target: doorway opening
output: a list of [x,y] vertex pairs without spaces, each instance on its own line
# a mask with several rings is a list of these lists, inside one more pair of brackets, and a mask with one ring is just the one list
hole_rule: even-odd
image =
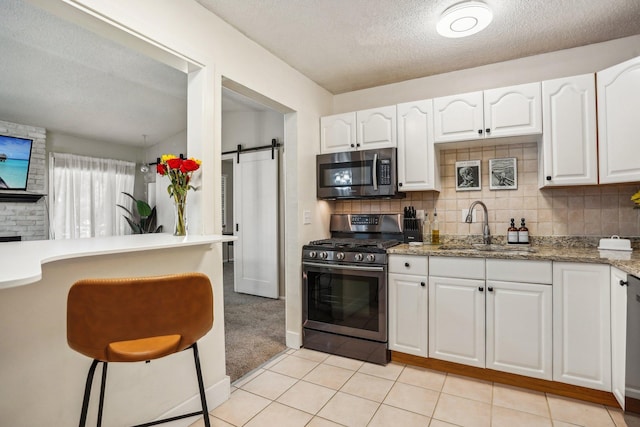
[[[239,239],[223,247],[223,261],[226,368],[232,382],[254,369],[285,349],[285,306],[283,239],[284,234],[283,207],[285,178],[282,165],[283,147],[272,150],[263,150],[259,147],[269,146],[274,138],[281,146],[284,142],[284,114],[260,103],[254,97],[246,96],[228,88],[223,79],[222,98],[222,179],[223,233],[235,235]],[[242,148],[238,155],[238,144]]]

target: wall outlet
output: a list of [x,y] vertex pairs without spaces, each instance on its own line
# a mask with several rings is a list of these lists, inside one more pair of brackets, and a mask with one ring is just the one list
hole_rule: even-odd
[[[462,214],[461,221],[464,223],[469,212],[469,209],[462,209]],[[477,221],[477,212],[474,208],[472,215],[472,219],[474,223]]]
[[311,224],[311,211],[309,210],[304,210],[303,213],[303,223],[304,225],[308,225]]

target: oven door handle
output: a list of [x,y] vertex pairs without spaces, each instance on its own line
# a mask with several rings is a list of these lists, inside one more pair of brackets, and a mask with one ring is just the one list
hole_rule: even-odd
[[362,271],[383,272],[385,267],[378,267],[358,266],[348,265],[330,264],[326,264],[307,262],[302,262],[303,266],[307,266],[316,267],[327,269],[353,270]]

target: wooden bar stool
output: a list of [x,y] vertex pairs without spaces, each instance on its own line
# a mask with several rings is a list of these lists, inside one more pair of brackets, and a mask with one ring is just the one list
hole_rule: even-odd
[[79,426],[85,427],[94,373],[99,362],[103,363],[97,426],[101,426],[108,362],[138,362],[161,358],[186,349],[192,348],[201,401],[202,410],[140,425],[135,427],[150,426],[202,414],[206,427],[210,425],[197,345],[197,341],[211,329],[213,324],[213,296],[210,280],[206,275],[198,273],[183,274],[152,277],[105,279],[84,279],[73,284],[68,294],[67,307],[67,344],[74,350],[93,359],[87,376]]

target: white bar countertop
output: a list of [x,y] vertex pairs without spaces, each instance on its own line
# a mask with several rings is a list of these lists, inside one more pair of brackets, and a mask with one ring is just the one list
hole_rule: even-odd
[[236,240],[237,237],[230,235],[200,235],[176,236],[166,233],[133,235],[64,240],[49,240],[10,242],[0,243],[0,289],[22,286],[39,281],[42,277],[41,264],[55,261],[90,256],[171,248],[178,247],[200,245],[208,245]]

